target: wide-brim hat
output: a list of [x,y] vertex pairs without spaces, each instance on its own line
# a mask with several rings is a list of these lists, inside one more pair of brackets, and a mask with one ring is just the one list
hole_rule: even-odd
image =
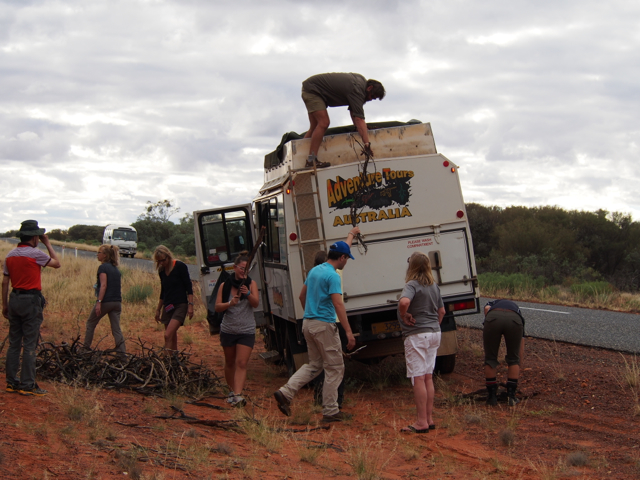
[[346,242],[342,241],[338,241],[330,246],[330,250],[338,252],[342,254],[348,255],[351,259],[355,260],[352,254],[349,246]]
[[26,220],[21,223],[21,227],[17,234],[18,237],[33,236],[39,236],[45,234],[46,229],[42,228],[39,228],[38,222],[35,220]]

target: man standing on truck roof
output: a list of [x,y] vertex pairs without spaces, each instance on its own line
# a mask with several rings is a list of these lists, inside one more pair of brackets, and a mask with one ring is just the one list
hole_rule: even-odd
[[317,157],[319,147],[330,122],[326,107],[348,106],[352,120],[364,143],[365,150],[373,158],[373,153],[370,147],[363,106],[367,102],[374,99],[382,100],[386,93],[382,84],[378,81],[372,79],[366,80],[362,75],[354,73],[327,73],[311,76],[302,83],[302,98],[308,111],[310,126],[304,138],[311,138],[309,155],[305,167],[313,167],[314,161],[318,168],[330,167],[330,162],[320,162]]
[[[6,377],[7,381],[6,392],[24,395],[41,396],[48,394],[36,384],[36,348],[43,319],[43,309],[46,302],[41,292],[41,271],[42,267],[60,268],[60,263],[43,228],[39,228],[36,220],[25,220],[17,234],[21,239],[17,247],[9,252],[5,261],[2,286],[3,316],[9,320],[9,346],[6,357]],[[40,240],[47,247],[48,255],[37,248]],[[22,349],[22,362],[20,365],[20,355]],[[9,294],[10,283],[13,291]],[[18,370],[20,369],[20,379],[18,380]]]
[[318,376],[324,368],[325,378],[323,388],[323,423],[336,422],[351,419],[351,415],[340,411],[338,404],[338,389],[344,374],[344,364],[341,343],[336,322],[336,313],[346,333],[348,350],[353,349],[356,342],[348,321],[342,297],[341,281],[336,269],[343,269],[349,258],[354,259],[347,243],[340,241],[330,246],[327,262],[315,267],[310,271],[299,297],[304,308],[303,333],[307,344],[309,361],[300,368],[289,380],[286,384],[274,393],[280,411],[289,417],[291,413],[290,406],[291,401],[299,389]]

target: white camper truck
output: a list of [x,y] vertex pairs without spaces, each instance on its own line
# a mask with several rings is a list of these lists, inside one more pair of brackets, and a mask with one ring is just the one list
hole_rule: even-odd
[[330,167],[316,170],[305,168],[309,139],[285,140],[274,153],[265,156],[265,182],[252,204],[194,212],[196,249],[201,271],[203,297],[212,313],[214,303],[208,303],[222,269],[229,269],[231,260],[242,250],[250,250],[259,227],[266,227],[264,243],[249,273],[261,289],[261,302],[256,311],[256,320],[264,335],[268,353],[264,356],[284,359],[291,373],[307,361],[306,346],[301,327],[304,313],[298,296],[318,250],[326,250],[335,241],[344,240],[352,226],[351,205],[360,202],[354,215],[364,237],[364,244],[353,242],[353,257],[343,272],[343,299],[358,347],[365,346],[352,357],[359,360],[375,359],[404,352],[401,332],[396,316],[397,305],[404,283],[408,257],[417,249],[429,255],[447,312],[442,324],[442,342],[436,369],[444,373],[453,371],[457,349],[455,316],[479,312],[477,281],[472,242],[456,164],[437,152],[430,124],[415,122],[411,123],[369,124],[371,147],[376,156],[367,166],[366,177],[362,177],[363,160],[357,132],[335,133],[337,129],[330,129],[324,139],[318,157],[331,163]]
[[134,226],[111,224],[106,226],[103,235],[103,244],[118,246],[121,256],[128,256],[132,258],[135,256],[137,249],[137,232]]

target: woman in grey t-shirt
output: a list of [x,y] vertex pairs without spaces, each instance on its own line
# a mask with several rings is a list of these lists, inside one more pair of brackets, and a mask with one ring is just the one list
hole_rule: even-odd
[[432,376],[435,364],[435,360],[441,337],[440,324],[445,314],[444,306],[438,285],[435,284],[428,256],[421,252],[414,252],[408,260],[409,264],[405,278],[406,284],[401,295],[398,306],[398,317],[403,333],[407,371],[407,375],[412,381],[417,412],[417,421],[401,430],[406,432],[426,433],[435,428],[433,417],[434,388]]
[[251,267],[248,263],[249,258],[247,250],[239,253],[234,262],[234,274],[219,288],[215,306],[216,312],[224,312],[220,334],[220,344],[223,348],[225,360],[224,372],[226,380],[230,390],[227,402],[234,406],[243,406],[246,402],[242,395],[247,373],[247,364],[254,346],[256,325],[253,310],[259,303],[259,295],[256,282],[249,277],[247,270]]

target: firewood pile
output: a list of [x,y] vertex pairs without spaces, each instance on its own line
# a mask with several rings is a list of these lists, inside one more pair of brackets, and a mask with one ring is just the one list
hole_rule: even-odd
[[160,348],[149,347],[139,340],[139,353],[122,353],[115,350],[94,350],[87,348],[76,338],[71,344],[64,342],[59,345],[44,341],[39,345],[36,362],[37,373],[44,379],[88,387],[95,386],[103,388],[126,389],[146,395],[163,397],[168,394],[198,397],[222,392],[222,385],[220,379],[214,372],[203,365],[194,363],[189,360],[191,353],[184,351],[170,351]]

